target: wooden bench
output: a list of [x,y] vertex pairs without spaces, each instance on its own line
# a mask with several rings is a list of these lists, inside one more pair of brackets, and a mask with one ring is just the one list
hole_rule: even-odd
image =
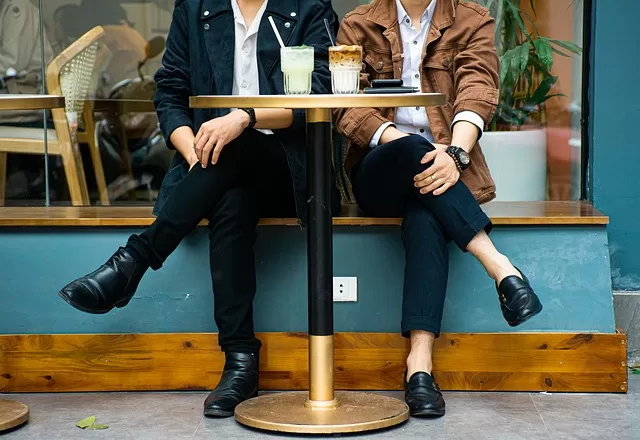
[[[154,219],[151,206],[110,207],[0,207],[0,227],[142,227],[150,225]],[[515,226],[538,225],[606,225],[610,222],[608,217],[596,209],[589,202],[576,201],[572,202],[492,202],[483,207],[495,225],[511,225]],[[401,225],[402,218],[379,218],[367,217],[354,205],[344,206],[340,216],[334,218],[334,226],[378,226]],[[296,218],[265,218],[259,223],[264,226],[298,226]]]

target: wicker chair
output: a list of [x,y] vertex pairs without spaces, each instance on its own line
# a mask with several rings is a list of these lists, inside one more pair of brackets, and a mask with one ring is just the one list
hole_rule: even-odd
[[[90,201],[81,157],[78,148],[77,130],[79,125],[84,125],[85,133],[83,141],[88,143],[95,173],[101,202],[105,205],[109,203],[105,178],[100,153],[95,135],[95,129],[90,104],[87,99],[97,56],[99,39],[105,34],[103,28],[98,26],[86,33],[62,52],[48,65],[46,76],[48,93],[65,96],[66,108],[51,110],[55,128],[47,130],[48,154],[61,156],[68,185],[71,201],[74,206],[90,205]],[[0,130],[0,205],[4,204],[6,185],[6,169],[7,153],[34,154],[44,154],[44,136],[43,129],[12,127],[2,126]]]

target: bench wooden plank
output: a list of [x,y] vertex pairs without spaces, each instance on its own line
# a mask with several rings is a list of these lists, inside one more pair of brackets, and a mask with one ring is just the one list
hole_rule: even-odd
[[[0,335],[0,392],[42,392],[211,390],[218,380],[224,365],[224,357],[219,348],[216,333],[170,334]],[[434,369],[440,385],[444,390],[583,392],[627,392],[626,334],[556,333],[448,333],[436,340],[434,355]],[[407,340],[398,334],[386,333],[336,333],[335,338],[335,385],[337,389],[360,390],[401,390],[409,346]],[[261,388],[265,390],[303,390],[308,388],[308,339],[304,333],[263,333],[258,335],[263,342],[261,361]]]
[[[0,227],[142,227],[150,225],[154,219],[151,206],[111,206],[102,207],[0,207]],[[575,201],[573,202],[492,202],[483,206],[495,225],[605,225],[609,223],[609,218],[596,209],[589,202]],[[334,225],[351,226],[401,225],[402,218],[381,218],[367,217],[353,204],[344,207],[340,216],[334,218]],[[298,226],[297,218],[269,218],[261,220],[260,224],[264,226]]]

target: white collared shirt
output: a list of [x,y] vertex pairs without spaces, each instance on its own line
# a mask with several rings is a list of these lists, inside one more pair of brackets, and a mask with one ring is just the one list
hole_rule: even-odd
[[[400,26],[403,48],[403,63],[402,78],[404,86],[417,87],[421,89],[422,56],[432,22],[437,0],[432,1],[421,16],[420,25],[420,30],[413,26],[412,21],[403,6],[400,0],[396,0],[399,28]],[[394,125],[401,131],[412,134],[417,134],[434,143],[434,140],[425,107],[402,107],[397,109],[395,124],[388,122],[382,125],[376,132],[370,142],[370,147],[375,147],[379,144],[382,134],[389,126]],[[470,111],[463,111],[456,115],[452,125],[461,121],[471,122],[479,128],[482,134],[484,127],[484,121],[477,113]]]
[[[232,94],[237,96],[260,95],[258,63],[257,56],[258,34],[259,27],[267,6],[268,0],[265,0],[255,17],[251,25],[248,30],[237,0],[231,0],[235,23],[235,33],[234,68]],[[272,130],[258,130],[266,134],[273,134]]]

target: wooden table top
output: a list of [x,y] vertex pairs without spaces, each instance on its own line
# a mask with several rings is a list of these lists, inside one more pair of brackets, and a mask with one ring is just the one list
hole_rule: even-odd
[[10,94],[0,94],[0,110],[35,110],[42,109],[65,108],[65,101],[63,96],[49,95]]
[[247,96],[190,96],[190,107],[195,108],[234,108],[238,107],[251,108],[278,108],[301,109],[367,108],[388,108],[422,106],[438,106],[446,103],[446,96],[438,93],[410,93],[406,94],[370,94],[336,95],[329,94],[323,95],[269,95]]

